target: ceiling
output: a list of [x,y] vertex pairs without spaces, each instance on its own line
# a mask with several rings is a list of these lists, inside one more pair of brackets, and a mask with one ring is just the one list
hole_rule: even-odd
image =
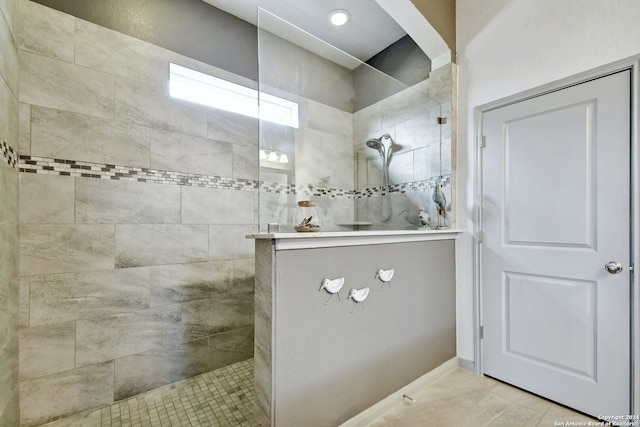
[[[259,7],[349,54],[362,61],[366,61],[407,34],[378,4],[375,0],[203,0],[205,2],[257,26]],[[336,27],[330,24],[328,17],[329,13],[336,9],[345,9],[349,11],[351,19],[347,24],[341,27]],[[261,19],[260,27],[265,26],[262,21],[264,14],[260,13]],[[269,21],[273,22],[273,17],[269,17]]]

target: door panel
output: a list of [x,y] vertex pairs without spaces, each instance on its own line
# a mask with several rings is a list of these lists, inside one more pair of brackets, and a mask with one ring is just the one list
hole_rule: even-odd
[[[630,225],[629,221],[630,163],[630,72],[626,71],[517,103],[485,113],[482,120],[487,147],[483,149],[482,226],[485,237],[482,248],[482,269],[483,369],[484,373],[592,415],[630,414],[630,271]],[[611,260],[619,261],[625,268],[618,274],[608,274],[604,267]]]

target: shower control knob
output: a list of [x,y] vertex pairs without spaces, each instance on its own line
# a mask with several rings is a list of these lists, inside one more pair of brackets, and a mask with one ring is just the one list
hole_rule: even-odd
[[622,272],[623,268],[622,264],[618,262],[614,261],[610,261],[605,265],[605,269],[611,274],[617,274],[621,272]]

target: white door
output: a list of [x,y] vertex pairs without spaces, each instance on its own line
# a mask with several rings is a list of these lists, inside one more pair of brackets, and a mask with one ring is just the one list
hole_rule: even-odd
[[[497,109],[482,115],[486,147],[482,149],[482,273],[483,372],[488,375],[594,416],[630,414],[630,404],[630,72],[624,71]],[[623,266],[618,274],[610,274],[604,266],[611,261],[618,262]]]

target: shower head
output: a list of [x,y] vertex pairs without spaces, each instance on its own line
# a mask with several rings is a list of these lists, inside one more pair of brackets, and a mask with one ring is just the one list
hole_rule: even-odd
[[[386,153],[388,152],[389,158],[391,154],[391,147],[393,146],[394,142],[390,135],[386,133],[377,138],[371,138],[366,141],[367,147],[378,150],[379,153],[383,160],[384,161],[388,161]],[[385,137],[390,140],[390,144],[388,148],[383,145],[382,141]]]

